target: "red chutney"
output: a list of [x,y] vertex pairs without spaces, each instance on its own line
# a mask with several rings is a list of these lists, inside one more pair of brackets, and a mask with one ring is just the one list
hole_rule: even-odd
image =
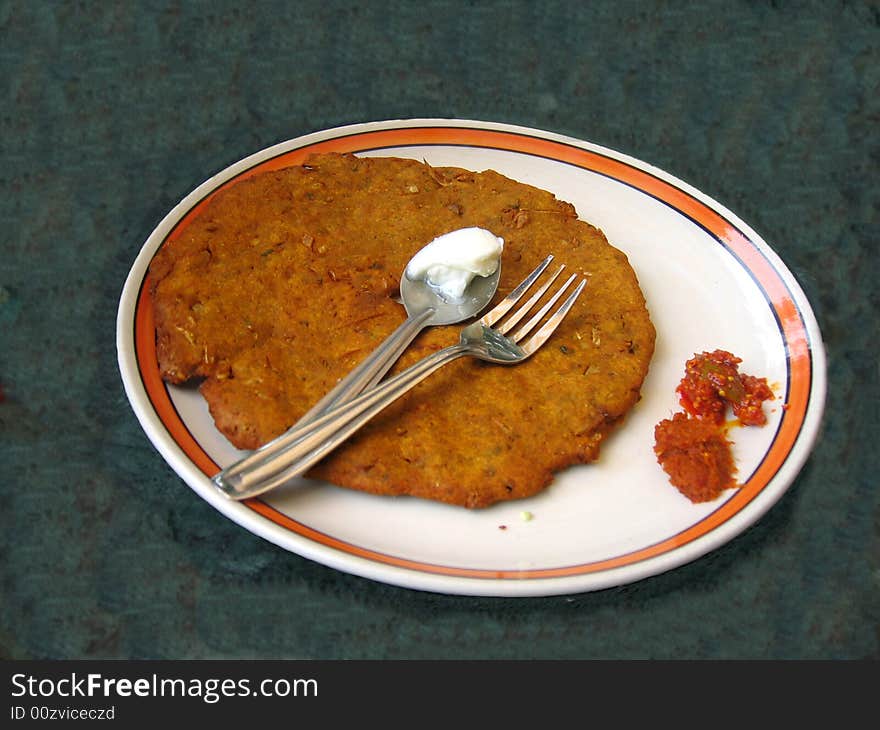
[[772,400],[774,396],[765,379],[739,373],[738,366],[741,359],[724,350],[715,350],[697,355],[686,362],[685,375],[677,388],[681,404],[689,414],[718,423],[723,423],[728,405],[732,408],[734,414],[743,425],[764,425],[767,421],[761,404],[766,400]]
[[775,398],[765,379],[739,373],[738,366],[742,360],[723,349],[696,355],[686,362],[684,377],[676,388],[681,405],[685,409],[655,426],[655,452],[658,461],[674,486],[692,502],[713,501],[726,489],[738,487],[733,477],[736,471],[731,442],[727,439],[725,422],[728,405],[743,426],[760,426],[766,423],[762,402]]
[[710,421],[689,417],[686,413],[678,412],[670,419],[662,420],[655,428],[655,453],[660,464],[669,477],[672,484],[692,502],[703,502],[715,500],[725,490],[737,486],[734,479],[735,467],[730,444],[723,430]]

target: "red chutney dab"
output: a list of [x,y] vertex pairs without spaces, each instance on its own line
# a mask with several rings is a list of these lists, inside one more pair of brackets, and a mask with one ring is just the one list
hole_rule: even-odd
[[723,429],[710,421],[689,417],[685,412],[678,412],[670,419],[662,420],[655,428],[655,452],[661,465],[668,475],[671,483],[693,502],[702,502],[714,500],[725,490],[737,486],[734,478],[735,468],[730,443]]
[[762,402],[775,398],[765,379],[739,373],[738,366],[742,360],[723,349],[696,355],[686,362],[684,377],[676,389],[684,411],[660,422],[655,428],[655,452],[658,461],[676,488],[692,502],[713,501],[726,489],[738,487],[734,477],[736,470],[725,421],[728,407],[743,426],[763,426],[766,422]]
[[765,379],[739,373],[738,368],[741,359],[724,350],[717,350],[696,355],[686,362],[685,376],[677,388],[681,404],[689,414],[718,423],[723,423],[728,405],[732,408],[734,415],[744,425],[760,426],[767,422],[762,407],[763,402],[775,398]]

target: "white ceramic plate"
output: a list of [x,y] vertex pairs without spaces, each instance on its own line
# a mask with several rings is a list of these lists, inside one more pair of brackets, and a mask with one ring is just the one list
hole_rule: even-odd
[[[773,250],[737,216],[687,184],[643,162],[587,142],[539,130],[485,122],[427,119],[359,124],[315,133],[268,148],[236,163],[199,186],[166,216],[145,242],[129,274],[119,303],[117,339],[120,370],[129,400],[146,433],[163,457],[195,492],[236,523],[286,549],[339,570],[404,587],[456,594],[526,596],[573,593],[620,585],[682,565],[729,541],[762,516],[789,487],[813,447],[824,407],[826,380],[824,350],[815,318],[797,282]],[[166,240],[175,236],[204,201],[223,184],[252,172],[299,163],[311,152],[333,150],[380,156],[397,156],[477,170],[491,168],[514,179],[544,188],[576,206],[579,216],[601,228],[612,244],[626,252],[640,280],[657,333],[657,346],[641,401],[604,446],[598,463],[566,469],[549,489],[534,498],[473,511],[415,499],[376,497],[316,482],[242,503],[232,502],[213,489],[208,477],[240,456],[215,429],[201,396],[193,389],[164,386],[157,373],[151,304],[145,286],[149,262]],[[707,504],[692,504],[670,485],[653,457],[653,425],[679,409],[675,393],[686,360],[697,351],[726,348],[743,359],[742,371],[766,377],[776,390],[766,427],[734,430],[734,450],[742,486]]]

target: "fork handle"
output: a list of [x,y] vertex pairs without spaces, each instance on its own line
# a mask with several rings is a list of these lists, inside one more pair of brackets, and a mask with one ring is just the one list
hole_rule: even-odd
[[229,476],[222,472],[212,479],[215,485],[228,496],[236,500],[250,498],[271,490],[302,474],[336,448],[387,406],[444,365],[470,352],[470,348],[463,344],[456,344],[435,352],[399,374],[348,402],[337,406],[302,426],[295,426],[285,434],[291,443],[272,460],[273,471],[268,477],[254,478],[254,471]]
[[434,313],[434,309],[429,308],[410,316],[369,355],[318,402],[287,431],[218,473],[212,480],[225,492],[225,485],[252,483],[265,479],[283,468],[276,460],[276,455],[288,448],[296,439],[299,429],[334,407],[348,402],[379,381],[421,330]]

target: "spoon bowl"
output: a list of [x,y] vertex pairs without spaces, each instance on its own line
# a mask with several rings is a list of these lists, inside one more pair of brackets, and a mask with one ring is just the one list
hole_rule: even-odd
[[495,293],[499,284],[501,269],[500,264],[493,273],[485,277],[475,277],[468,286],[463,297],[449,299],[422,280],[412,280],[405,273],[401,276],[400,287],[400,295],[401,301],[409,317],[415,317],[428,310],[434,310],[422,326],[430,326],[456,324],[477,315],[488,305]]

